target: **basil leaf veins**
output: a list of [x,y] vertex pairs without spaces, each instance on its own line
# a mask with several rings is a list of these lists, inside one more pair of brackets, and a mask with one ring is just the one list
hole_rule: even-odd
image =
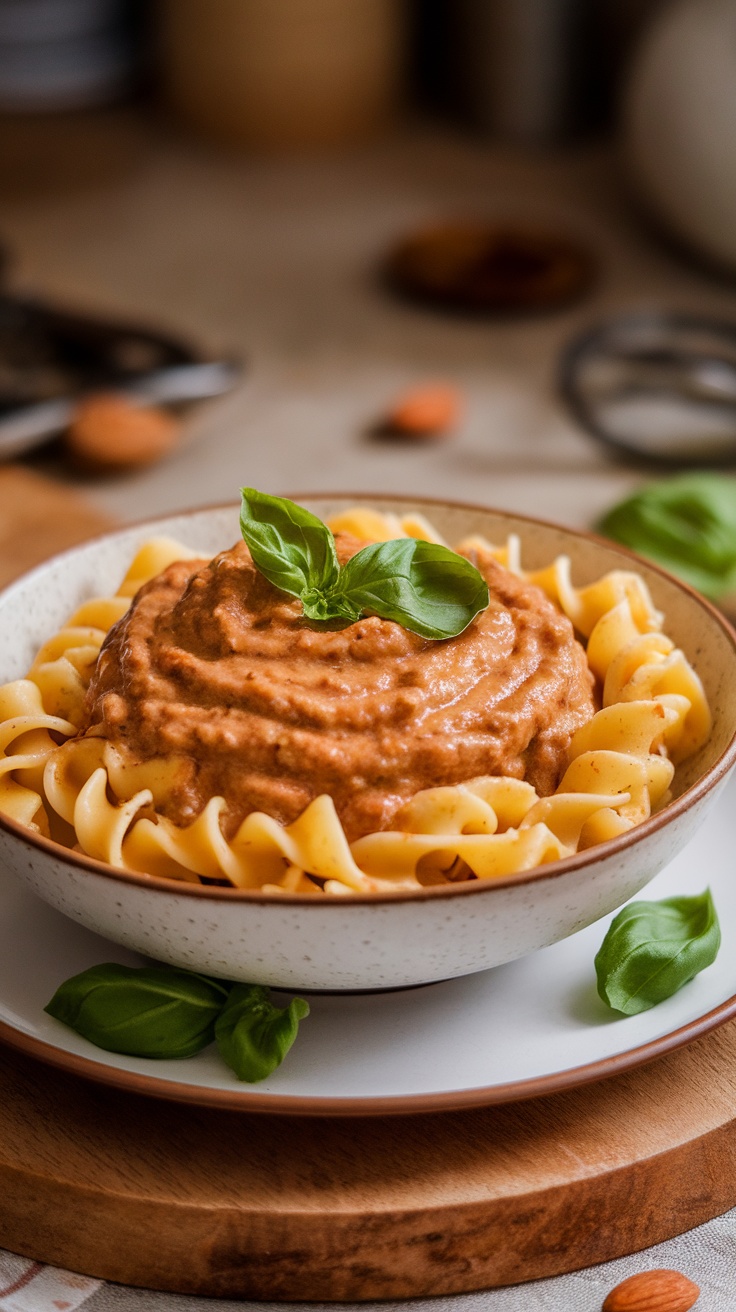
[[193,1055],[213,1041],[215,1022],[227,998],[230,986],[187,971],[160,967],[132,968],[109,962],[87,970],[71,978],[61,985],[44,1010],[102,1049],[134,1056],[157,1058],[184,1058]]
[[672,995],[715,960],[721,943],[720,926],[710,890],[706,889],[701,895],[674,897],[660,901],[638,901],[625,906],[613,920],[595,959],[598,994],[611,1008],[627,1015],[633,1015],[651,1008]]
[[472,562],[445,547],[408,537],[368,545],[340,567],[332,533],[320,520],[292,502],[244,488],[242,492],[241,529],[256,566],[274,586],[299,598],[308,619],[352,624],[367,614],[396,622],[426,639],[439,640],[458,636],[489,603],[489,587]]
[[338,582],[339,568],[333,536],[328,527],[314,515],[288,499],[275,497],[248,487],[241,489],[242,502],[240,519],[241,531],[256,566],[274,586],[302,600],[305,611],[311,618],[326,618],[320,612],[323,597]]
[[278,1008],[271,1003],[267,988],[255,985],[235,985],[217,1021],[215,1029],[217,1046],[221,1056],[242,1081],[255,1082],[265,1079],[280,1065],[296,1038],[300,1020],[309,1015],[309,1004],[303,999],[295,997],[285,1009]]

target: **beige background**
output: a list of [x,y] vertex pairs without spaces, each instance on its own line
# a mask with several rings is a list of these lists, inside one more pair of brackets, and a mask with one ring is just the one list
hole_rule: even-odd
[[[631,208],[614,157],[589,144],[552,155],[522,156],[438,130],[418,127],[351,153],[288,159],[231,154],[159,129],[152,135],[125,113],[112,113],[95,119],[59,120],[41,137],[34,123],[17,123],[0,138],[0,233],[14,251],[12,286],[93,310],[137,317],[185,334],[211,351],[236,352],[248,361],[242,384],[230,395],[190,412],[185,443],[173,459],[139,474],[84,484],[88,496],[103,510],[125,519],[233,497],[244,481],[271,491],[359,488],[468,498],[581,526],[643,479],[638,469],[612,463],[574,424],[556,395],[556,358],[573,333],[613,311],[655,306],[735,314],[736,286],[704,273],[658,243]],[[600,257],[597,289],[577,307],[545,317],[490,322],[450,319],[394,301],[379,285],[375,271],[387,246],[408,229],[446,215],[526,218],[578,236]],[[455,439],[417,446],[370,441],[365,433],[402,387],[437,377],[457,382],[466,398],[466,417]],[[41,465],[66,478],[61,466]]]

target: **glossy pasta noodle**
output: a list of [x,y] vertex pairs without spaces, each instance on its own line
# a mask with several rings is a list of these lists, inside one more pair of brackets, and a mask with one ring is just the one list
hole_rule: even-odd
[[[601,708],[573,735],[563,777],[553,795],[540,797],[529,782],[493,774],[418,792],[398,811],[393,830],[370,833],[349,844],[330,795],[318,795],[292,823],[284,825],[263,812],[249,813],[228,841],[219,822],[226,805],[222,797],[211,797],[193,823],[178,827],[160,812],[177,763],[164,758],[123,765],[113,744],[99,735],[76,736],[83,721],[86,691],[107,631],[123,615],[137,589],[173,562],[196,555],[169,539],[152,539],[140,549],[115,596],[87,601],[41,649],[26,677],[0,687],[0,811],[35,831],[117,867],[156,876],[197,882],[206,877],[243,889],[317,896],[413,889],[470,878],[499,879],[567,856],[629,831],[666,803],[676,763],[697,751],[710,735],[711,719],[701,682],[683,654],[665,634],[644,581],[635,572],[615,571],[580,589],[571,583],[569,558],[561,556],[540,572],[524,573],[517,537],[498,549],[482,539],[466,539],[459,547],[481,546],[513,573],[537,585],[574,625],[601,690]],[[441,541],[422,516],[394,517],[358,507],[333,518],[329,526],[368,541],[405,535]]]

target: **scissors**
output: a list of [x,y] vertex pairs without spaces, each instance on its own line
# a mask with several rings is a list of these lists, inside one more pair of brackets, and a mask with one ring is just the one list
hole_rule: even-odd
[[560,364],[560,389],[573,414],[589,434],[615,453],[672,467],[716,466],[736,463],[736,323],[686,314],[663,312],[645,312],[613,318],[577,336],[564,351]]
[[8,459],[29,451],[65,429],[72,418],[79,398],[86,393],[111,390],[147,404],[186,402],[216,396],[230,390],[242,369],[234,359],[205,360],[183,341],[132,323],[118,322],[55,308],[41,300],[0,294],[0,459]]

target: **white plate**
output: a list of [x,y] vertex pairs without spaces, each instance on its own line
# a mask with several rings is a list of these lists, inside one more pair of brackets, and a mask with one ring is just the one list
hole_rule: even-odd
[[44,1061],[109,1084],[161,1097],[242,1110],[305,1114],[384,1114],[457,1108],[504,1102],[576,1086],[640,1064],[695,1038],[736,1014],[736,886],[733,876],[736,801],[736,777],[695,839],[639,896],[649,898],[699,892],[709,883],[720,917],[723,941],[717,962],[665,1003],[636,1017],[622,1018],[609,1011],[597,998],[593,962],[610,917],[547,949],[493,970],[419,988],[369,995],[308,995],[312,1010],[283,1066],[265,1083],[241,1085],[212,1048],[184,1061],[152,1061],[104,1053],[44,1013],[43,1008],[61,981],[104,960],[141,965],[143,960],[76,925],[7,877],[0,885],[0,1038]]

